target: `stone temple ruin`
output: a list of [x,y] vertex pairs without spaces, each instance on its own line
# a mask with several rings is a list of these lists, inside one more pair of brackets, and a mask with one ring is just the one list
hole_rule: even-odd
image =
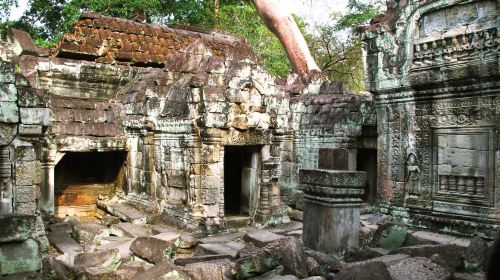
[[363,29],[366,86],[370,93],[352,93],[333,82],[318,80],[290,87],[277,80],[260,67],[256,56],[244,41],[224,33],[180,26],[168,28],[85,12],[54,49],[36,47],[28,34],[11,28],[0,46],[0,275],[14,279],[135,279],[158,279],[175,275],[178,279],[304,279],[308,277],[348,279],[407,279],[409,270],[419,279],[457,279],[464,273],[481,272],[499,225],[500,138],[497,1],[389,1],[387,13]]

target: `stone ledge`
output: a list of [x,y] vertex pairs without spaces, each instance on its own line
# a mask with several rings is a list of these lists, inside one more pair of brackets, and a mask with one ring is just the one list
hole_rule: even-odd
[[306,184],[320,186],[333,187],[356,188],[364,188],[366,180],[366,172],[358,171],[348,171],[332,170],[310,169],[301,169],[299,172],[300,184]]

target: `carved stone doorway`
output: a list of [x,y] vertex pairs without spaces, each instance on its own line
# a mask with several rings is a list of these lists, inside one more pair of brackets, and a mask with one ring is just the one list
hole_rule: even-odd
[[126,152],[67,152],[55,167],[54,179],[55,185],[55,216],[61,218],[67,216],[92,217],[96,209],[96,202],[99,195],[111,196],[118,190],[122,190],[125,181],[124,164],[126,157]]
[[225,216],[249,216],[256,207],[258,196],[258,188],[260,169],[260,147],[256,146],[225,146],[224,157],[224,206]]

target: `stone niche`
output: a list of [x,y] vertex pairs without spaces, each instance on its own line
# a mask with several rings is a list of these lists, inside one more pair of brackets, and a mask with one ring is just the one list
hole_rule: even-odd
[[123,190],[125,179],[124,163],[126,158],[126,152],[92,152],[67,152],[55,167],[54,174],[54,195],[55,217],[63,218],[67,216],[93,217],[95,213],[97,200],[100,195],[110,197]]
[[498,217],[500,196],[500,170],[498,133],[500,121],[500,102],[498,60],[497,3],[493,1],[442,1],[427,2],[392,2],[387,13],[396,17],[382,17],[381,21],[366,27],[364,35],[365,64],[367,72],[366,80],[368,88],[375,96],[378,132],[377,199],[383,212],[391,213],[395,219],[419,227],[467,235],[479,234],[494,235],[500,224]]
[[494,166],[494,137],[495,135],[493,129],[483,128],[458,128],[452,129],[440,128],[433,131],[433,177],[434,195],[435,199],[451,202],[458,202],[466,204],[477,204],[487,206],[494,207],[494,175],[495,171]]

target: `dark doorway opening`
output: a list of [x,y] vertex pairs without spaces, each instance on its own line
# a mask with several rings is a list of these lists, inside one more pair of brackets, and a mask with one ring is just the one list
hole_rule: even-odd
[[126,152],[67,152],[55,167],[55,196],[56,216],[65,216],[70,215],[85,216],[86,211],[92,212],[95,208],[95,204],[99,195],[111,196],[118,189],[122,190],[125,179],[124,164],[126,157]]
[[376,197],[376,185],[377,179],[376,181],[377,171],[377,149],[357,149],[357,165],[356,170],[361,171],[365,171],[367,174],[367,181],[365,186],[365,190],[364,201],[367,202],[373,202]]
[[259,171],[258,163],[259,159],[258,147],[254,146],[226,146],[224,152],[224,208],[226,216],[233,215],[249,215],[253,206],[255,191],[257,184],[257,175]]

